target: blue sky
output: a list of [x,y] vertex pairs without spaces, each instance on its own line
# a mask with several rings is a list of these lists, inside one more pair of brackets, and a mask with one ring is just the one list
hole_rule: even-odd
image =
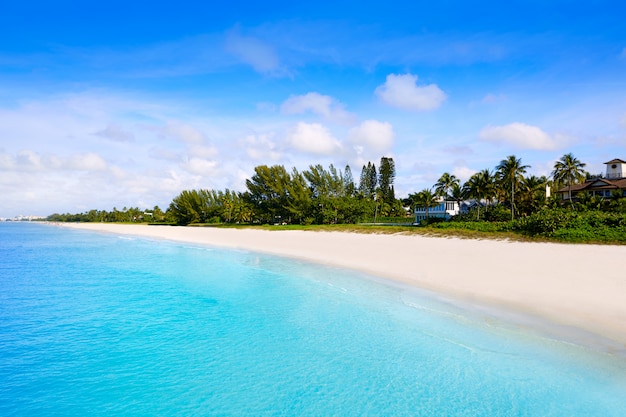
[[401,197],[431,186],[443,172],[452,172],[465,181],[475,171],[493,167],[510,154],[520,157],[534,175],[549,175],[555,161],[569,151],[584,162],[590,172],[603,173],[605,161],[626,156],[626,5],[619,1],[572,2],[568,1],[477,2],[353,2],[339,1],[304,4],[293,2],[173,2],[111,1],[99,5],[75,1],[3,2],[0,12],[0,217],[130,207],[166,206],[183,189],[206,188],[243,190],[256,165],[280,164],[302,170],[313,164],[350,166],[357,179],[363,164],[389,155],[396,162],[396,194]]

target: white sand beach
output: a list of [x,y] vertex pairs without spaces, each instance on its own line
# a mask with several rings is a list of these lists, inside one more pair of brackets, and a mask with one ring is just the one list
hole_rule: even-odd
[[426,237],[422,236],[300,231],[283,230],[233,229],[80,223],[62,225],[73,228],[248,250],[301,259],[360,271],[442,294],[475,306],[494,307],[513,313],[541,319],[557,328],[579,330],[589,337],[604,341],[609,350],[626,352],[626,246],[576,245]]

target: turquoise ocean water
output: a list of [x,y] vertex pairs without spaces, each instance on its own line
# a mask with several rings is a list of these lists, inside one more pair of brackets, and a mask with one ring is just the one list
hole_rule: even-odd
[[475,315],[446,309],[443,303],[415,291],[391,286],[352,272],[251,253],[71,230],[44,225],[0,223],[0,416],[203,416],[208,415],[413,416],[626,416],[626,367],[623,358],[590,351],[572,345],[495,326]]

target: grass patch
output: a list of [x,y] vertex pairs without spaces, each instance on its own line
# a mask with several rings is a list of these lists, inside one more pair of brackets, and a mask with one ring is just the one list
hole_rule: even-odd
[[396,234],[471,239],[483,239],[538,242],[607,244],[626,244],[626,219],[622,216],[607,216],[603,214],[585,214],[568,212],[561,215],[557,212],[539,213],[535,215],[513,221],[500,222],[468,221],[439,222],[423,226],[382,224],[287,225],[268,225],[228,224],[224,223],[214,224],[195,224],[191,227],[248,228],[272,231],[292,230],[361,233],[368,234]]

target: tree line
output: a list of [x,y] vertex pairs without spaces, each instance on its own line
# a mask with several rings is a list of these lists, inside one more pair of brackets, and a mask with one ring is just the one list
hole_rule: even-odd
[[255,167],[253,176],[246,180],[246,191],[240,192],[227,189],[222,191],[209,189],[185,190],[174,198],[165,212],[156,207],[151,210],[141,211],[135,208],[119,210],[115,209],[111,212],[94,210],[79,214],[53,214],[47,218],[51,221],[129,222],[169,223],[183,225],[200,223],[307,224],[330,224],[355,223],[382,218],[403,217],[409,216],[402,201],[395,197],[394,183],[396,172],[393,157],[381,157],[378,167],[370,161],[362,167],[358,185],[355,181],[349,164],[342,171],[332,164],[326,169],[320,164],[312,165],[302,172],[295,168],[288,170],[282,165],[262,165]]
[[[569,153],[562,156],[554,165],[550,177],[530,175],[525,175],[531,166],[523,164],[521,158],[511,155],[502,160],[494,169],[484,169],[474,174],[463,184],[455,175],[445,172],[432,187],[409,195],[409,201],[413,207],[420,207],[427,210],[438,205],[441,200],[456,201],[459,205],[463,202],[471,201],[471,216],[458,216],[457,220],[469,220],[475,215],[475,220],[504,221],[532,215],[545,208],[560,208],[566,206],[573,210],[581,211],[590,210],[600,210],[616,212],[626,212],[626,203],[622,190],[616,190],[612,198],[608,199],[586,193],[580,193],[573,199],[571,191],[572,186],[603,175],[592,175],[583,168],[587,165]],[[565,188],[569,191],[566,199],[563,198],[557,191]]]
[[301,172],[296,167],[288,171],[283,165],[263,165],[255,167],[253,176],[246,180],[246,192],[206,190],[187,190],[175,197],[169,207],[168,212],[177,224],[230,222],[231,223],[288,224],[333,224],[356,223],[373,216],[389,217],[406,216],[406,212],[400,200],[396,199],[394,190],[395,166],[393,159],[389,157],[381,157],[378,170],[372,161],[363,166],[358,185],[356,184],[349,164],[342,171],[332,164],[326,169],[321,164],[313,165]]
[[538,177],[534,175],[524,176],[530,165],[524,165],[521,160],[513,154],[504,159],[493,169],[486,168],[472,175],[463,185],[455,175],[445,172],[432,187],[413,194],[408,194],[412,205],[428,209],[439,204],[441,198],[448,200],[456,201],[459,205],[463,202],[471,199],[474,203],[472,207],[477,220],[481,220],[481,208],[483,209],[482,218],[487,220],[491,219],[487,214],[490,208],[498,208],[498,220],[504,220],[502,214],[505,208],[510,214],[511,221],[517,216],[533,213],[546,204],[546,185],[558,186],[555,181],[551,181],[545,176]]
[[[246,191],[200,189],[183,191],[172,200],[167,210],[163,211],[157,206],[149,210],[134,208],[114,209],[110,212],[95,210],[79,214],[54,214],[47,218],[53,221],[132,222],[164,223],[181,225],[211,223],[267,224],[345,224],[397,220],[406,223],[412,223],[414,209],[419,207],[429,209],[446,200],[465,204],[468,208],[467,212],[453,217],[450,225],[433,224],[441,219],[430,219],[422,225],[430,223],[437,227],[477,228],[483,230],[514,230],[522,233],[547,235],[565,227],[561,219],[578,219],[569,223],[581,225],[588,237],[595,230],[593,225],[626,226],[626,202],[621,191],[609,199],[582,193],[573,198],[562,198],[556,191],[567,188],[571,197],[571,187],[593,177],[583,168],[587,165],[568,152],[556,162],[550,176],[526,175],[530,167],[514,155],[507,156],[494,167],[478,171],[463,183],[453,174],[443,173],[433,186],[411,194],[405,199],[396,198],[394,189],[395,169],[393,158],[383,156],[377,166],[370,161],[362,167],[357,183],[348,164],[342,171],[331,164],[327,169],[318,163],[301,172],[295,168],[288,170],[282,165],[261,165],[254,168],[254,174],[246,181]],[[553,191],[549,197],[546,193],[547,187]]]
[[121,223],[126,222],[167,223],[171,218],[168,213],[164,212],[157,205],[152,209],[148,209],[142,210],[137,207],[124,208],[120,210],[114,207],[112,211],[100,210],[93,209],[86,212],[73,214],[69,213],[60,214],[56,213],[48,216],[47,221],[64,222],[116,222]]
[[[609,198],[584,192],[572,195],[572,186],[602,176],[602,174],[594,175],[584,170],[585,164],[569,153],[562,156],[554,165],[550,177],[529,175],[524,175],[530,166],[523,164],[521,160],[512,155],[502,160],[493,170],[485,169],[476,173],[463,184],[453,175],[445,172],[433,187],[410,195],[413,204],[423,208],[434,207],[442,199],[470,203],[469,211],[452,217],[449,222],[443,222],[439,219],[427,219],[422,226],[435,229],[476,232],[498,233],[502,232],[523,235],[534,239],[539,238],[570,242],[626,243],[626,200],[623,190],[615,190]],[[546,190],[552,191],[548,197]],[[559,190],[566,195],[560,195]]]

